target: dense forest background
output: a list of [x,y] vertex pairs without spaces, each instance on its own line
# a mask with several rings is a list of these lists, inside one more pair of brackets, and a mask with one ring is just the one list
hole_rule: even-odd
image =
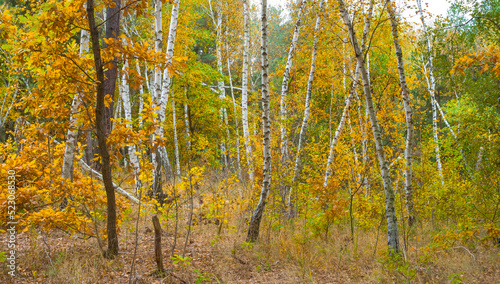
[[[433,16],[421,0],[404,2],[387,0],[289,0],[283,8],[248,0],[48,0],[36,1],[0,0],[0,230],[5,240],[0,247],[1,277],[4,283],[460,283],[496,283],[500,274],[500,0],[453,0],[446,16]],[[411,21],[403,16],[409,7],[417,10],[418,20]]]

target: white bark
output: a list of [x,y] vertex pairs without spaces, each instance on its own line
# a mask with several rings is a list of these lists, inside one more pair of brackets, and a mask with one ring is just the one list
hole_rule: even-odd
[[444,113],[441,108],[438,102],[436,100],[436,106],[440,113],[443,120],[450,131],[450,132],[455,139],[457,139],[457,135],[454,132],[452,128],[446,118]]
[[[129,85],[127,79],[127,74],[129,65],[128,63],[128,59],[125,59],[122,69],[121,87],[120,90],[121,96],[123,103],[124,117],[126,121],[126,127],[130,129],[133,128],[131,124],[132,120],[131,106]],[[140,170],[139,161],[136,152],[136,146],[133,144],[127,146],[130,162],[133,170],[135,181],[135,187],[136,193],[140,186],[139,181],[139,176]]]
[[331,173],[331,165],[333,162],[335,152],[335,148],[339,140],[341,134],[345,125],[346,120],[352,99],[353,99],[355,89],[357,88],[359,77],[359,62],[355,69],[354,81],[353,82],[347,98],[345,101],[345,104],[341,119],[335,133],[333,138],[330,144],[330,148],[326,168],[323,185],[326,187],[328,183],[328,179]]
[[[164,69],[163,76],[161,95],[160,102],[159,121],[163,122],[165,118],[166,106],[167,106],[168,98],[172,80],[170,74],[169,68],[173,61],[172,61],[174,50],[178,19],[179,9],[180,0],[174,0],[172,10],[170,21],[169,36],[168,34],[166,53],[167,64],[167,68]],[[163,135],[163,126],[162,129],[162,133]]]
[[444,185],[444,181],[443,177],[441,160],[438,134],[437,121],[437,102],[435,96],[435,78],[433,72],[433,58],[430,41],[427,35],[427,27],[425,23],[422,9],[421,0],[417,0],[417,6],[419,10],[424,34],[429,58],[428,59],[428,65],[429,67],[427,84],[428,82],[428,90],[431,96],[432,113],[433,127],[433,134],[435,145],[436,160],[439,174],[441,180],[441,184]]
[[[69,121],[69,128],[66,135],[66,140],[64,156],[62,168],[62,178],[73,180],[73,174],[76,145],[78,133],[78,129],[77,114],[80,106],[83,94],[79,91],[74,95],[72,103],[70,116]],[[90,35],[88,31],[84,29],[81,30],[79,55],[84,57],[84,54],[88,52],[89,48],[89,41]],[[84,11],[86,8],[86,3],[84,3]]]
[[380,168],[386,200],[386,213],[388,232],[388,245],[391,253],[395,253],[399,252],[399,243],[398,236],[397,219],[395,209],[395,198],[390,175],[387,165],[384,148],[382,141],[381,131],[378,122],[373,104],[369,79],[364,60],[363,54],[358,43],[357,37],[352,23],[350,17],[345,8],[344,2],[341,0],[337,0],[339,5],[339,9],[350,36],[352,45],[356,55],[357,61],[360,66],[360,70],[367,107],[371,123]]
[[403,56],[402,50],[399,42],[398,29],[398,24],[391,1],[387,0],[387,5],[389,14],[391,21],[393,39],[398,66],[398,70],[403,102],[405,113],[407,132],[405,151],[405,155],[406,165],[404,174],[405,178],[406,204],[408,215],[408,222],[410,226],[412,226],[415,218],[413,210],[413,198],[412,175],[413,177],[412,166],[413,154],[412,152],[414,135],[413,117],[410,100],[410,93],[407,85],[404,67]]
[[287,113],[287,104],[286,102],[288,94],[289,88],[289,82],[291,67],[293,63],[293,58],[295,50],[296,45],[298,41],[300,30],[301,23],[302,11],[305,6],[306,0],[301,0],[298,10],[297,19],[294,30],[291,44],[289,49],[288,56],[283,76],[281,92],[280,103],[280,113],[281,115],[280,120],[281,154],[281,161],[283,162],[288,159],[287,140],[287,127],[286,123]]
[[[113,181],[113,186],[116,192],[126,197],[131,201],[137,204],[139,203],[139,200],[134,196],[130,193],[123,189],[115,183]],[[80,159],[79,162],[80,166],[85,170],[90,172],[91,174],[95,176],[100,180],[102,181],[103,179],[102,174],[98,172],[93,169],[88,165],[87,165],[83,159]]]
[[[218,86],[219,98],[222,103],[224,102],[226,97],[223,78],[222,48],[222,1],[219,1],[216,24],[216,38],[217,36],[216,45],[217,69],[220,75],[220,78],[217,83]],[[220,113],[220,118],[219,125],[220,129],[225,128],[227,131],[227,140],[229,144],[230,139],[228,130],[226,109],[222,106],[219,111]],[[229,158],[227,146],[225,140],[221,138],[221,145],[220,143],[221,150],[221,154],[224,165],[227,170],[229,166]],[[213,18],[214,11],[211,11]]]
[[232,79],[231,74],[231,68],[229,58],[228,58],[227,62],[228,68],[228,72],[230,87],[231,95],[233,103],[233,108],[235,123],[236,139],[235,143],[237,144],[235,145],[237,156],[237,168],[238,176],[241,180],[241,168],[240,159],[239,132],[238,111],[237,113],[236,101],[234,96]]
[[[165,119],[166,109],[171,83],[169,68],[172,63],[172,59],[175,45],[175,41],[179,11],[180,0],[175,0],[173,3],[168,37],[167,40],[166,56],[167,66],[163,72],[163,78],[160,79],[161,72],[157,66],[155,76],[155,96],[154,105],[159,106],[159,110],[157,112],[159,125],[156,129],[154,135],[155,138],[163,137],[164,131],[163,123]],[[162,28],[161,15],[161,1],[156,0],[155,7],[155,28],[156,34],[155,45],[155,49],[161,49],[162,45],[161,26]],[[168,174],[173,175],[168,156],[168,154],[164,146],[160,146],[159,151],[165,170]],[[158,165],[158,158],[153,150],[153,163],[156,169]],[[155,173],[153,179],[155,180],[155,175],[158,173]]]
[[[142,83],[140,86],[139,95],[140,93],[139,102],[138,118],[139,124],[139,128],[142,128],[143,124],[143,118],[142,120],[143,114],[143,104],[144,88]],[[140,66],[138,61],[136,61],[136,69],[139,76],[141,75],[141,71]],[[147,68],[146,66],[145,75],[145,79],[147,83],[148,78],[147,73]]]
[[[161,0],[154,0],[154,7],[155,29],[155,52],[161,52],[163,43],[162,22],[162,4]],[[152,93],[153,102],[159,102],[161,95],[161,90],[162,74],[160,66],[156,66],[154,70],[153,86],[153,90],[150,89],[151,95]]]
[[[162,4],[161,0],[154,0],[154,7],[155,29],[155,52],[161,52],[163,43],[162,20]],[[160,66],[155,66],[154,70],[153,81],[150,91],[152,99],[152,105],[157,106],[160,100],[161,96],[161,90],[162,74]],[[152,150],[152,162],[154,166],[153,173],[153,186],[155,187],[159,184],[159,180],[161,177],[161,166],[159,165],[161,162],[159,155],[161,156],[161,151],[156,151]],[[156,137],[160,135],[160,130],[158,129],[153,135],[153,141],[155,141]]]
[[[294,173],[293,184],[297,182],[299,175],[300,157],[300,153],[305,142],[305,138],[310,114],[310,107],[312,91],[313,84],[315,71],[317,50],[318,41],[320,29],[321,20],[321,16],[323,9],[323,0],[321,0],[319,6],[319,12],[316,18],[315,30],[314,31],[314,39],[312,51],[311,65],[309,75],[306,96],[305,104],[304,115],[299,135],[298,145],[297,149],[294,169]],[[292,193],[292,189],[289,196],[288,205],[291,205]]]
[[244,138],[245,149],[247,158],[248,171],[250,183],[253,183],[254,178],[253,161],[253,157],[251,145],[249,129],[248,112],[248,80],[249,58],[250,39],[249,14],[250,13],[249,8],[249,0],[243,0],[244,14],[244,40],[243,55],[242,78],[242,123]]
[[247,242],[255,242],[257,239],[259,234],[260,224],[271,184],[271,132],[269,118],[270,120],[270,109],[269,105],[270,101],[269,90],[269,84],[268,71],[269,65],[268,61],[267,40],[267,0],[262,0],[261,17],[261,61],[262,83],[262,118],[263,140],[263,182],[259,202],[252,216],[249,227],[247,238]]
[[[340,136],[345,125],[346,117],[348,117],[348,113],[350,105],[355,93],[358,86],[359,76],[359,71],[360,65],[358,61],[355,68],[354,77],[348,96],[346,100],[345,105],[342,116],[336,131],[332,140],[330,144],[329,157],[328,156],[323,186],[327,186],[329,177],[331,173],[331,165],[333,162],[335,152],[335,148],[338,142]],[[365,45],[370,28],[373,9],[374,1],[371,1],[370,4],[365,22],[362,38],[361,47],[361,53],[366,49]],[[344,90],[347,91],[346,84],[346,65],[344,60],[343,63],[343,82]],[[363,158],[366,159],[366,150],[363,153]],[[343,45],[343,49],[345,52],[345,48]],[[360,120],[360,127],[361,125],[361,118]]]

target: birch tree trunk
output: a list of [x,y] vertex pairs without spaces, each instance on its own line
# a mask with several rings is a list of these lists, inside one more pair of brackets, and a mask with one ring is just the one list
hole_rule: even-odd
[[391,22],[393,39],[398,66],[398,70],[403,102],[405,113],[407,132],[405,151],[405,155],[406,165],[404,174],[405,178],[406,204],[408,215],[408,223],[410,227],[414,224],[415,219],[413,207],[413,197],[412,178],[413,174],[412,169],[412,162],[413,156],[412,152],[414,136],[413,118],[410,100],[410,94],[407,85],[404,67],[403,56],[402,50],[399,41],[398,28],[398,24],[391,1],[387,0],[387,6]]
[[329,177],[331,173],[331,165],[333,162],[335,152],[335,148],[345,125],[346,120],[352,99],[354,95],[355,90],[358,86],[359,74],[359,62],[355,69],[354,81],[352,83],[347,100],[346,98],[344,109],[338,126],[336,130],[333,138],[330,144],[329,155],[327,161],[326,169],[325,173],[323,186],[327,186]]
[[428,84],[428,90],[431,96],[432,113],[432,117],[433,123],[432,122],[433,130],[433,134],[435,145],[436,160],[439,174],[441,180],[441,184],[444,185],[444,181],[443,177],[441,160],[440,155],[440,151],[438,135],[437,120],[437,110],[435,94],[435,80],[433,72],[433,57],[431,48],[430,41],[427,35],[427,27],[425,23],[422,9],[421,0],[417,0],[417,6],[419,10],[421,22],[422,22],[423,32],[425,36],[427,50],[428,52],[429,78],[427,82]]
[[[76,115],[81,104],[82,96],[82,92],[78,92],[73,98],[70,115],[69,122],[69,128],[66,135],[66,140],[64,156],[62,168],[62,178],[72,180],[73,176],[74,164],[77,138],[78,134],[78,130],[77,117]],[[83,28],[81,31],[79,55],[81,57],[89,51],[89,32]],[[87,5],[85,2],[83,8],[86,9]]]
[[398,253],[399,251],[399,243],[398,236],[397,219],[395,209],[395,198],[389,171],[387,165],[384,148],[382,141],[381,132],[377,119],[373,103],[371,92],[371,88],[368,75],[365,64],[363,54],[359,46],[357,38],[350,17],[345,8],[344,2],[341,0],[337,0],[339,7],[339,11],[348,30],[352,45],[356,55],[357,61],[360,66],[360,72],[362,79],[364,92],[368,111],[371,123],[381,173],[386,200],[386,215],[388,231],[388,246],[391,254]]
[[[172,81],[170,74],[169,68],[173,61],[172,61],[174,50],[178,19],[180,0],[174,0],[172,10],[170,21],[169,33],[167,41],[166,55],[167,57],[167,68],[164,69],[163,74],[162,86],[161,95],[159,103],[160,107],[159,117],[159,121],[163,122],[165,120],[166,108],[171,85]],[[164,130],[161,126],[161,133],[162,135]]]
[[[223,78],[222,48],[222,1],[219,1],[216,24],[217,41],[216,42],[217,69],[220,75],[220,78],[217,83],[218,86],[219,98],[221,102],[224,102],[226,97]],[[219,111],[220,111],[220,129],[225,128],[227,132],[227,142],[229,143],[230,139],[228,130],[226,109],[222,106]],[[222,158],[223,162],[226,169],[230,168],[229,167],[229,158],[227,146],[225,140],[221,138],[221,145],[220,143]]]
[[[161,0],[154,0],[154,7],[155,29],[155,52],[161,52],[163,43],[162,20],[162,4]],[[156,196],[161,189],[160,182],[161,184],[161,159],[160,150],[153,148],[152,154],[153,172],[153,194]],[[162,74],[160,66],[155,66],[153,77],[152,89],[150,89],[152,100],[153,105],[157,106],[160,100],[161,96],[161,90]],[[153,135],[153,141],[155,141],[156,137],[159,133],[159,129],[157,134],[156,131]]]
[[249,129],[248,112],[248,80],[249,58],[250,39],[249,14],[249,0],[243,0],[244,16],[244,43],[243,52],[242,75],[242,122],[245,148],[247,159],[248,171],[250,183],[253,183],[254,178],[253,161],[253,157],[251,145]]
[[[143,124],[143,118],[142,120],[143,113],[143,109],[144,105],[143,104],[144,88],[142,83],[140,86],[139,95],[140,93],[139,102],[138,119],[139,123],[139,127],[142,128]],[[141,75],[141,71],[140,66],[138,61],[136,61],[136,69],[138,74]],[[148,72],[147,68],[147,64],[146,66],[145,71],[145,79],[146,83],[148,81],[148,77],[147,72]]]
[[282,163],[288,159],[287,140],[287,129],[286,125],[287,111],[287,104],[286,102],[288,94],[289,88],[290,71],[293,63],[293,57],[295,50],[296,45],[298,41],[300,31],[301,21],[301,14],[307,0],[302,0],[298,8],[297,21],[295,25],[293,35],[288,54],[286,65],[283,76],[282,86],[280,100],[280,127],[281,149],[281,159]]
[[[314,78],[316,62],[317,47],[321,21],[321,16],[323,8],[323,0],[321,0],[319,6],[319,12],[317,16],[316,21],[314,33],[314,38],[311,61],[311,65],[309,75],[307,87],[305,104],[304,115],[300,131],[296,156],[294,169],[293,186],[295,185],[298,179],[299,175],[300,157],[300,153],[305,142],[305,138],[310,114],[310,107],[312,90]],[[291,189],[289,194],[288,205],[291,207],[293,190]]]
[[[323,185],[326,187],[328,183],[328,179],[331,173],[331,165],[333,162],[335,152],[335,148],[337,144],[345,124],[351,102],[358,86],[360,65],[358,61],[355,68],[354,77],[349,93],[349,94],[346,100],[345,105],[342,116],[336,131],[330,145],[329,155],[327,163]],[[373,11],[374,1],[372,0],[368,9],[362,36],[361,47],[362,53],[366,49],[365,45],[370,28],[371,24],[371,19]],[[343,82],[344,90],[347,91],[346,84],[346,65],[343,61],[343,74],[344,72]],[[365,159],[366,152],[363,152],[364,157]],[[346,47],[343,47],[344,52]],[[360,124],[361,126],[361,119]]]
[[237,156],[237,168],[238,178],[241,179],[241,168],[240,159],[239,132],[238,111],[237,113],[236,101],[234,95],[232,79],[231,74],[231,68],[229,58],[227,60],[228,69],[228,73],[230,86],[231,95],[233,103],[233,108],[235,123],[235,130],[236,134],[235,145]]
[[[122,70],[121,89],[121,96],[123,103],[124,117],[127,122],[126,127],[130,129],[132,128],[131,122],[132,120],[131,108],[130,95],[129,87],[127,79],[127,70],[129,66],[128,59],[125,59]],[[129,145],[127,146],[130,162],[133,170],[135,182],[135,193],[140,188],[139,179],[140,168],[139,167],[139,161],[136,152],[136,145]]]
[[269,120],[270,118],[270,106],[268,69],[269,67],[267,45],[267,0],[262,0],[261,17],[261,61],[262,83],[262,117],[263,139],[263,183],[259,201],[250,221],[247,238],[246,242],[254,243],[258,239],[261,221],[265,206],[271,184],[271,132]]
[[[163,70],[163,78],[158,66],[155,71],[155,98],[153,102],[155,106],[160,106],[157,112],[159,127],[156,128],[154,135],[156,139],[163,137],[164,131],[163,122],[165,121],[166,109],[171,83],[171,79],[169,75],[169,68],[172,60],[175,44],[175,40],[177,28],[180,0],[175,0],[173,4],[170,22],[169,32],[167,40],[166,57],[167,55],[167,67]],[[153,175],[153,183],[159,180],[159,165],[162,163],[167,176],[173,177],[172,167],[171,167],[167,152],[164,146],[159,146],[158,152],[153,151],[153,164],[155,168]],[[161,15],[161,1],[156,0],[155,5],[155,30],[156,34],[155,45],[155,50],[161,50],[162,44],[163,45],[161,31],[162,26]]]

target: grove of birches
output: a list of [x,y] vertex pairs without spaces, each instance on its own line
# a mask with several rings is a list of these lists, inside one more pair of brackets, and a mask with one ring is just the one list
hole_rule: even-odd
[[0,235],[0,283],[498,283],[500,276],[500,0],[451,0],[447,13],[431,13],[425,0],[285,0],[277,7],[264,0],[2,0],[0,6]]

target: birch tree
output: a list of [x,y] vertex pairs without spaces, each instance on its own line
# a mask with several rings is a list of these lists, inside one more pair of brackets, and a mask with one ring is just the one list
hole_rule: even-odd
[[406,80],[403,57],[403,53],[399,42],[398,27],[398,22],[393,9],[393,5],[390,0],[386,1],[391,24],[393,39],[398,66],[398,70],[400,85],[405,113],[407,133],[406,137],[405,154],[406,165],[404,174],[405,178],[406,204],[408,215],[408,223],[410,227],[413,225],[415,219],[413,207],[413,197],[412,178],[413,174],[412,169],[412,162],[413,156],[412,152],[414,136],[413,118],[410,100],[410,95]]
[[[130,91],[129,84],[127,76],[129,67],[129,62],[128,58],[125,58],[122,68],[122,73],[120,91],[120,96],[122,100],[124,117],[126,121],[126,127],[130,129],[132,128],[132,110],[131,112],[132,107],[130,95]],[[137,151],[136,145],[130,143],[127,147],[130,163],[132,167],[134,175],[135,183],[135,192],[137,192],[140,187],[139,177],[140,171],[139,159],[136,153]],[[127,34],[128,31],[126,26],[124,24],[124,32]],[[122,43],[126,44],[126,40],[124,38]],[[137,68],[140,75],[140,70],[138,66]]]
[[359,66],[358,63],[355,70],[354,80],[352,83],[349,93],[345,101],[344,107],[341,118],[339,124],[331,141],[329,149],[329,155],[327,161],[326,169],[325,173],[323,186],[327,187],[328,179],[331,174],[331,166],[333,162],[334,156],[335,148],[339,140],[341,134],[345,125],[346,120],[353,96],[358,84],[357,83],[359,79]]
[[229,77],[230,89],[233,105],[233,110],[235,118],[235,134],[236,138],[235,141],[235,145],[237,157],[237,167],[238,177],[241,178],[241,165],[240,161],[239,130],[238,114],[237,110],[235,97],[234,94],[232,78],[231,73],[231,65],[228,57],[227,61],[228,75]]
[[[353,98],[356,93],[356,90],[358,86],[359,76],[359,70],[361,67],[358,61],[355,68],[354,77],[350,90],[346,99],[344,109],[340,121],[333,138],[330,144],[329,154],[327,162],[323,185],[326,187],[328,183],[328,179],[331,174],[331,165],[333,162],[335,152],[335,148],[339,140],[341,134],[345,125],[346,119],[348,116],[348,112]],[[368,35],[370,30],[372,14],[373,14],[374,1],[372,0],[369,5],[366,18],[362,36],[361,45],[361,51],[363,54],[366,48],[366,43]],[[343,83],[345,91],[346,89],[346,79],[344,74]],[[346,74],[346,65],[344,61],[343,66],[343,73]],[[363,158],[366,159],[366,151],[363,151]],[[360,127],[362,125],[360,117]],[[362,113],[359,109],[359,115]]]
[[427,27],[424,19],[422,7],[421,0],[417,0],[417,6],[419,11],[423,29],[428,55],[429,56],[427,61],[428,69],[426,73],[428,90],[430,94],[431,98],[432,114],[432,122],[433,134],[435,146],[436,161],[439,175],[441,180],[441,184],[444,185],[444,181],[443,177],[439,143],[437,121],[437,102],[435,96],[435,81],[433,63],[433,57],[431,48],[430,41],[427,34]]
[[344,2],[341,0],[337,0],[339,6],[339,10],[349,34],[353,48],[354,49],[357,61],[360,66],[360,72],[363,84],[363,88],[369,115],[372,126],[372,130],[375,142],[375,146],[382,178],[386,201],[386,215],[388,231],[388,246],[391,253],[392,254],[399,252],[399,246],[397,220],[395,209],[395,198],[390,175],[388,168],[380,129],[373,104],[370,84],[363,54],[358,43],[358,41],[350,16],[347,12]]
[[293,58],[296,46],[299,38],[301,23],[302,11],[305,6],[306,0],[302,0],[299,6],[297,16],[297,20],[295,25],[292,39],[289,50],[286,64],[283,76],[281,91],[280,102],[280,128],[281,150],[281,159],[282,163],[288,158],[287,141],[288,140],[287,135],[286,119],[287,117],[287,99],[289,88],[290,72],[293,62]]
[[[221,102],[224,102],[226,97],[224,85],[223,74],[222,44],[223,41],[222,36],[222,20],[223,16],[222,9],[222,1],[218,1],[218,6],[217,17],[215,22],[217,39],[216,44],[217,69],[220,75],[220,77],[217,83],[218,86],[219,98]],[[225,108],[222,105],[220,109],[220,122],[221,128],[225,128],[227,133],[227,142],[229,143],[230,139],[227,121],[227,113]],[[226,142],[223,138],[221,141],[221,149],[222,157],[226,170],[229,166],[228,143],[226,146]],[[212,9],[212,15],[215,13]],[[209,4],[211,1],[209,0]]]
[[266,202],[271,184],[271,132],[269,118],[270,120],[270,106],[268,69],[269,67],[267,45],[267,0],[262,0],[261,17],[261,69],[262,87],[261,85],[262,94],[261,98],[262,102],[262,118],[263,140],[263,179],[262,188],[258,204],[251,218],[248,231],[247,242],[255,243],[259,235],[260,225]]
[[[81,92],[77,92],[77,94],[73,98],[70,115],[69,122],[69,127],[66,136],[66,140],[65,149],[62,168],[62,178],[72,180],[73,176],[74,163],[78,130],[77,114],[81,105],[82,101],[83,94]],[[80,42],[79,53],[80,57],[84,56],[89,50],[89,32],[83,28],[80,33]],[[85,2],[83,8],[86,9],[87,5]]]
[[[165,119],[167,102],[171,84],[171,80],[169,68],[172,63],[172,59],[175,45],[175,40],[177,28],[180,0],[175,0],[173,4],[170,22],[169,32],[167,42],[166,57],[167,68],[165,68],[162,75],[160,69],[157,65],[155,72],[155,98],[153,101],[154,105],[158,107],[157,114],[159,125],[156,129],[154,135],[156,139],[163,137],[164,133],[163,123]],[[159,171],[161,162],[163,162],[163,166],[168,176],[173,176],[172,168],[171,168],[167,152],[164,146],[159,146],[157,152],[153,151],[153,162],[155,169],[153,176],[154,184],[156,184],[155,188],[158,188]],[[161,31],[162,27],[161,16],[161,1],[157,0],[155,4],[155,29],[156,33],[155,46],[155,50],[161,50],[163,42],[162,41]]]
[[242,124],[244,137],[244,141],[247,160],[248,171],[250,183],[253,183],[254,178],[253,161],[253,157],[251,145],[249,129],[248,112],[248,82],[250,38],[250,31],[249,20],[250,22],[249,0],[243,0],[244,18],[244,41],[243,52],[242,75]]
[[[323,6],[323,0],[320,1],[319,8],[319,12],[316,18],[314,33],[314,38],[312,51],[311,62],[310,70],[308,79],[306,95],[305,104],[304,114],[299,135],[298,144],[295,161],[294,172],[293,185],[297,182],[299,176],[300,154],[304,143],[310,114],[310,107],[312,92],[315,71],[317,50],[319,31],[320,31],[321,17]],[[291,205],[291,199],[292,191],[290,194],[288,205]]]

